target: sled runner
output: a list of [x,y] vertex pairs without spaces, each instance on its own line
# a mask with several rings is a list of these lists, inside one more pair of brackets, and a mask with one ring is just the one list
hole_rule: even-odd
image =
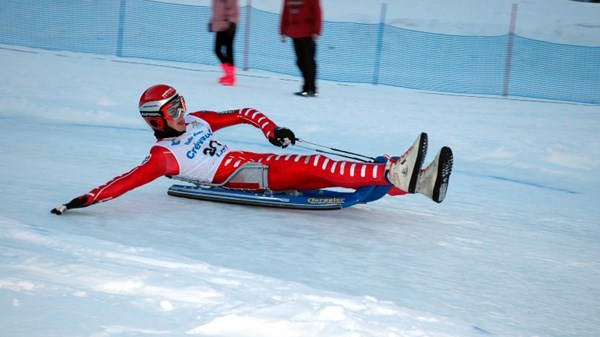
[[[311,210],[331,210],[349,207],[357,204],[370,202],[381,198],[387,194],[392,186],[366,186],[353,191],[337,191],[324,189],[308,190],[273,191],[269,189],[267,180],[268,172],[268,166],[256,163],[249,163],[237,169],[224,183],[216,184],[180,179],[195,185],[182,185],[176,184],[171,186],[167,193],[174,196],[203,200],[271,207]],[[223,186],[229,183],[250,183],[258,184],[259,191],[230,188]]]

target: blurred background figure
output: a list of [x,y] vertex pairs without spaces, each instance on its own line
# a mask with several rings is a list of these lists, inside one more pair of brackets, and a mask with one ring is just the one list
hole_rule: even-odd
[[284,0],[280,24],[280,31],[282,42],[285,42],[287,37],[292,38],[296,57],[296,63],[302,74],[304,81],[301,91],[294,93],[297,95],[307,97],[315,97],[318,95],[316,85],[317,64],[315,59],[316,53],[316,42],[321,35],[322,23],[322,15],[321,11],[320,0]]
[[212,13],[209,25],[209,31],[215,33],[215,55],[219,58],[224,74],[218,81],[224,85],[231,86],[235,85],[236,80],[235,75],[236,70],[234,60],[234,50],[233,50],[236,27],[239,20],[239,8],[237,0],[212,0]]

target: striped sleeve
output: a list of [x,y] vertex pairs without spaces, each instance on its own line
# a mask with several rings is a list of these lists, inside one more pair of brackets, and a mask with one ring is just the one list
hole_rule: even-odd
[[258,110],[253,108],[241,108],[243,109],[238,109],[219,112],[209,111],[202,111],[191,113],[191,115],[202,119],[208,123],[213,131],[216,131],[222,128],[240,124],[249,124],[261,130],[267,139],[274,136],[274,130],[277,126],[275,122],[268,118],[265,114]]

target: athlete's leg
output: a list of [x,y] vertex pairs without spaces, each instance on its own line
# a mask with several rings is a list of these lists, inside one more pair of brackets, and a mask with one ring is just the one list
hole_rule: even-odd
[[330,187],[356,188],[373,185],[390,185],[386,177],[386,163],[366,163],[350,161],[337,161],[321,155],[279,154],[243,152],[231,152],[226,157],[219,168],[213,182],[218,183],[223,181],[238,168],[249,161],[263,164],[269,166],[268,183],[269,188],[273,190],[304,189],[316,189]]

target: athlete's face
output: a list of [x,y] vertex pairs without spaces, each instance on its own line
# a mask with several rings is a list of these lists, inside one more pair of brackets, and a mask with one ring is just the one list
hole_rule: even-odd
[[183,132],[186,130],[186,126],[184,118],[184,113],[182,113],[175,119],[168,119],[167,121],[167,125],[173,129],[178,131]]

